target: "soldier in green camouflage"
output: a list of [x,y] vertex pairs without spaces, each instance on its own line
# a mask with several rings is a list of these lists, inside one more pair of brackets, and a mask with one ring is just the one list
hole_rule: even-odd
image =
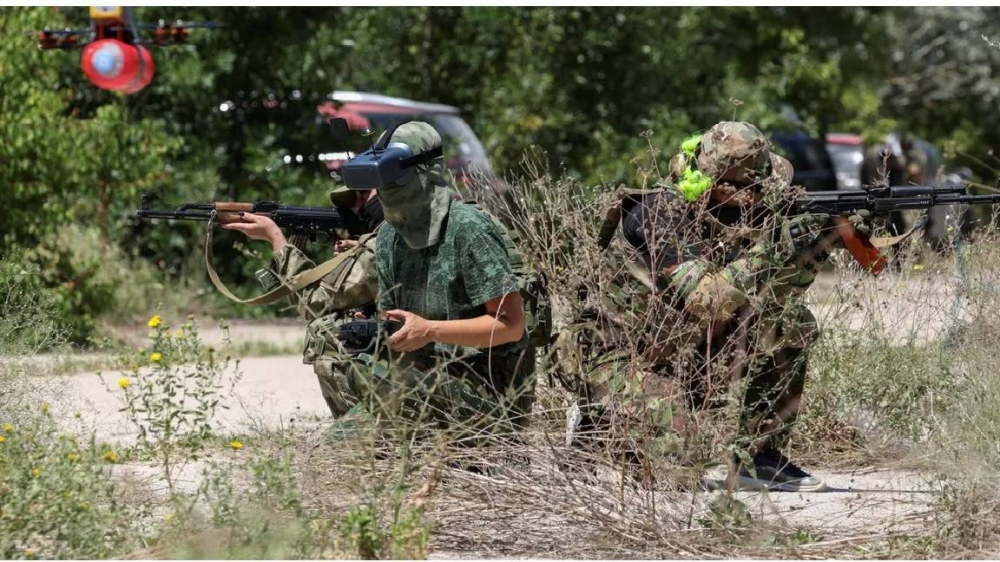
[[[416,174],[404,185],[382,186],[379,191],[386,219],[379,231],[375,253],[379,288],[378,308],[385,318],[403,324],[387,341],[392,367],[380,373],[373,370],[368,395],[375,398],[375,410],[387,416],[418,417],[418,422],[451,428],[460,440],[473,435],[510,433],[524,427],[532,405],[534,389],[534,351],[525,328],[525,311],[518,280],[511,263],[512,242],[499,222],[478,207],[457,201],[441,156],[419,165]],[[406,144],[416,156],[442,145],[440,135],[427,123],[411,122],[400,125],[393,133],[390,142]]]
[[[611,429],[634,439],[636,434],[645,438],[646,452],[682,455],[692,436],[688,429],[692,412],[703,411],[721,398],[722,392],[735,378],[749,378],[740,430],[748,454],[736,460],[738,480],[743,487],[807,491],[823,491],[825,483],[793,464],[780,451],[797,416],[806,377],[807,350],[817,335],[814,317],[796,298],[813,283],[819,264],[834,245],[828,215],[800,215],[786,219],[774,211],[797,192],[791,187],[792,167],[788,161],[770,151],[767,139],[749,123],[723,122],[684,143],[683,152],[672,159],[670,177],[663,189],[623,194],[614,221],[620,220],[633,277],[642,281],[613,307],[598,307],[588,324],[597,328],[559,342],[565,369],[584,373],[577,419],[571,420],[577,431]],[[624,328],[641,333],[634,346],[623,351],[615,332]],[[858,216],[850,221],[864,232],[868,216]]]
[[[374,315],[378,286],[374,257],[375,237],[372,233],[357,240],[338,240],[333,250],[344,259],[320,281],[288,296],[299,315],[308,322],[302,363],[313,365],[324,398],[334,418],[343,416],[359,402],[351,380],[357,361],[337,337],[339,326],[352,319],[355,310],[367,315]],[[270,218],[247,213],[241,222],[221,226],[243,232],[253,239],[269,241],[274,249],[274,272],[281,282],[287,283],[297,275],[317,265],[297,247],[287,241],[281,231]],[[374,232],[382,222],[382,208],[375,190],[357,192],[341,187],[330,192],[331,204],[345,212],[352,212],[367,223],[369,231]]]

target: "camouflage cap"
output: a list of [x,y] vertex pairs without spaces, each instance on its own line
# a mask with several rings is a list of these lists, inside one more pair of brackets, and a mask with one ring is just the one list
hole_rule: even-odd
[[442,140],[440,135],[435,128],[426,122],[416,121],[412,121],[402,124],[396,128],[389,142],[397,142],[406,144],[412,149],[415,155],[422,153],[442,145]]
[[[452,195],[442,156],[418,166],[412,180],[403,185],[394,185],[381,188],[379,193],[385,215],[385,221],[401,235],[408,246],[414,249],[422,249],[436,244],[439,238],[441,227],[449,211]],[[390,143],[398,142],[408,145],[416,155],[441,146],[441,136],[429,123],[413,121],[400,125],[389,139]]]
[[329,198],[332,205],[337,208],[353,208],[357,201],[358,191],[349,189],[346,185],[342,184],[329,191]]
[[771,155],[768,141],[758,128],[751,124],[743,122],[720,122],[702,136],[699,153],[696,162],[699,170],[709,175],[717,182],[731,182],[744,185],[754,183],[768,176],[770,171]]

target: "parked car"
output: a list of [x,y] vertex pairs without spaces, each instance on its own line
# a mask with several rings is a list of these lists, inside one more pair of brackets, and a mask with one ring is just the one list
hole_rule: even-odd
[[831,133],[826,135],[826,148],[834,167],[839,190],[851,190],[862,189],[862,166],[864,159],[864,144],[861,135],[841,133]]
[[[481,142],[471,128],[461,117],[457,108],[449,105],[422,102],[370,93],[341,91],[336,91],[317,107],[319,119],[324,122],[333,117],[345,117],[353,129],[360,130],[368,126],[380,133],[396,124],[412,120],[426,121],[438,131],[442,138],[447,166],[452,172],[460,186],[467,186],[477,177],[493,177],[493,169]],[[333,150],[321,154],[320,158],[330,170],[338,169],[348,155],[331,146]],[[367,140],[356,138],[350,152],[367,149]]]
[[[281,98],[271,94],[262,99],[251,98],[223,101],[214,111],[228,118],[246,122],[265,122],[299,130],[292,145],[282,146],[287,151],[282,158],[286,165],[318,166],[318,170],[328,170],[334,174],[350,155],[366,150],[379,134],[396,124],[412,120],[422,120],[431,124],[442,136],[447,165],[460,185],[467,185],[479,176],[493,179],[494,173],[491,164],[479,139],[453,106],[423,102],[371,93],[342,91],[335,91],[316,100],[315,96],[308,100],[298,92],[287,98]],[[333,138],[327,122],[333,117],[344,117],[354,131],[359,133],[369,126],[375,134],[370,141],[359,134],[350,139],[347,146]]]
[[832,191],[838,188],[837,175],[824,141],[804,132],[778,132],[770,135],[773,144],[778,152],[789,160],[794,168],[793,184],[805,187],[807,191]]

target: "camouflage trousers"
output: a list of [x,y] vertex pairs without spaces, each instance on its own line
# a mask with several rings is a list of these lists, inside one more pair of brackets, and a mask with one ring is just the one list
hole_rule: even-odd
[[359,402],[358,396],[353,389],[350,381],[352,364],[356,361],[356,357],[343,347],[337,337],[340,324],[347,322],[350,318],[335,313],[312,320],[307,327],[303,352],[303,363],[312,365],[318,380],[322,395],[333,417],[341,417]]
[[474,446],[480,444],[485,437],[514,436],[526,427],[534,400],[535,349],[529,346],[522,354],[490,357],[487,352],[468,359],[439,360],[407,354],[391,360],[364,355],[350,367],[347,378],[352,394],[362,400],[383,429],[402,429],[406,431],[446,430],[453,443]]
[[389,350],[381,349],[375,354],[353,354],[343,348],[335,336],[344,320],[331,315],[310,322],[307,332],[303,361],[313,365],[325,401],[334,417],[342,416],[358,403],[363,403],[383,427],[399,426],[448,428],[460,436],[483,434],[513,434],[526,426],[534,398],[535,349],[529,345],[522,354],[490,354],[487,349],[466,358],[449,359],[434,357],[426,353],[411,353],[392,358]]
[[712,335],[695,348],[671,351],[667,361],[645,361],[641,349],[600,349],[597,354],[591,349],[595,341],[613,341],[612,337],[600,334],[578,334],[573,340],[561,338],[557,345],[561,372],[578,374],[574,388],[578,400],[568,419],[568,444],[588,449],[608,450],[617,456],[635,459],[639,457],[668,457],[678,461],[690,460],[693,444],[704,437],[700,431],[705,417],[723,403],[733,382],[747,378],[738,438],[747,445],[750,453],[783,446],[795,422],[805,384],[808,349],[817,334],[814,318],[807,308],[799,306],[768,316],[747,313],[728,325],[709,328]]
[[359,401],[350,383],[350,366],[345,364],[343,359],[336,359],[329,357],[323,357],[316,360],[313,364],[313,368],[318,380],[322,395],[333,417],[340,417],[349,412]]

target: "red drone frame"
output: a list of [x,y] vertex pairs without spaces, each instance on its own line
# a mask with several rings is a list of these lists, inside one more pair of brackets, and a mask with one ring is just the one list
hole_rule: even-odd
[[[55,49],[68,50],[82,48],[81,68],[89,81],[99,88],[129,94],[135,93],[146,87],[152,80],[155,70],[153,58],[146,46],[167,46],[187,43],[190,29],[222,27],[226,24],[215,22],[193,23],[178,22],[170,24],[160,20],[158,24],[135,24],[127,7],[104,7],[90,6],[91,29],[44,30],[37,33],[39,48],[44,50]],[[139,34],[139,30],[152,31],[152,38],[144,44]],[[89,35],[88,41],[80,41],[84,35]]]

